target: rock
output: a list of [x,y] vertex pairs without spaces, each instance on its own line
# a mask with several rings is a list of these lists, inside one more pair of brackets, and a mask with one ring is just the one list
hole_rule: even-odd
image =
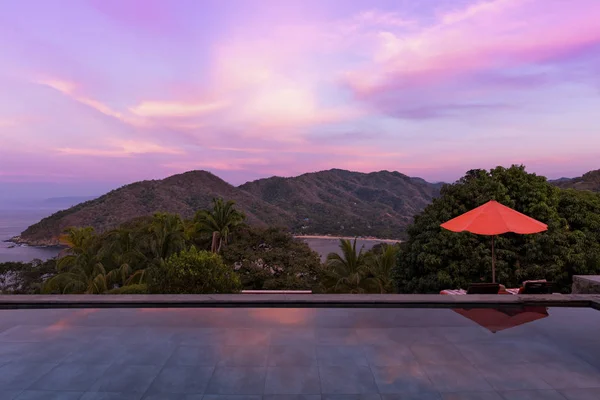
[[600,275],[573,275],[572,294],[600,294]]

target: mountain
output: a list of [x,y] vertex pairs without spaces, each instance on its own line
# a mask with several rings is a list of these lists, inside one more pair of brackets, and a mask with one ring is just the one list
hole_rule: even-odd
[[242,191],[210,173],[205,171],[192,171],[159,180],[152,180],[133,183],[112,191],[102,196],[56,213],[27,228],[20,236],[20,241],[35,245],[58,245],[58,237],[65,228],[72,226],[92,226],[98,231],[104,231],[115,227],[122,223],[137,217],[146,216],[160,211],[180,214],[186,218],[192,217],[196,210],[210,207],[213,198],[218,197],[235,200],[239,208],[245,212],[249,223],[260,225],[274,225],[289,226],[293,219],[286,212],[259,199],[249,193]]
[[210,207],[214,197],[234,200],[239,208],[247,214],[248,223],[256,225],[277,225],[286,227],[295,233],[401,238],[413,215],[420,211],[437,195],[442,184],[431,184],[419,178],[412,178],[397,172],[384,171],[367,174],[336,169],[287,178],[276,177],[261,179],[236,187],[205,171],[192,171],[159,180],[141,181],[124,186],[97,198],[56,213],[27,228],[20,236],[19,241],[34,245],[58,245],[58,237],[65,228],[72,226],[92,226],[99,232],[105,231],[137,217],[146,216],[159,211],[177,213],[186,218],[191,218],[196,210]]
[[599,170],[595,170],[585,173],[583,176],[575,178],[562,178],[555,180],[549,182],[561,188],[566,189],[572,188],[573,189],[583,190],[587,190],[595,192],[600,192],[600,168]]
[[308,234],[326,234],[350,236],[373,236],[383,238],[402,238],[405,229],[412,221],[413,216],[419,212],[438,195],[442,184],[431,184],[419,178],[412,178],[397,172],[381,171],[367,174],[334,169],[315,173],[310,173],[291,178],[275,177],[253,181],[238,187],[273,205],[285,210],[297,218],[291,227],[294,232],[302,232]]

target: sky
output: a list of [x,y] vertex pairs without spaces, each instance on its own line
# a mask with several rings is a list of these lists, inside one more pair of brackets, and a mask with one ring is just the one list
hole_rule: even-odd
[[432,181],[455,181],[469,169],[525,164],[529,170],[552,178],[579,175],[600,165],[600,0],[228,0],[9,0],[0,3],[0,190],[5,196],[43,192],[55,195],[94,194],[140,179],[156,179],[194,169],[208,170],[233,184],[273,175],[290,176],[333,168],[367,172],[391,169]]

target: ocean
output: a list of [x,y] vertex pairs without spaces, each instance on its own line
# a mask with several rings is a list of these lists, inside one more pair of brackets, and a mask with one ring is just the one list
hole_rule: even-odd
[[44,260],[55,257],[60,250],[56,248],[50,248],[23,246],[16,245],[4,241],[19,234],[29,226],[48,216],[57,211],[55,208],[44,208],[42,209],[0,209],[0,262],[16,261],[29,262],[35,259],[39,259]]

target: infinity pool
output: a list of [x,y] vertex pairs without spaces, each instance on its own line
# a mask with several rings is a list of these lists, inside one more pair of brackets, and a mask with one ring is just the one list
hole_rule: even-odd
[[298,400],[408,400],[412,399],[437,400],[600,400],[600,312],[585,308],[557,308],[506,312],[502,310],[400,309],[214,309],[140,309],[0,310],[0,399],[163,400],[229,400],[233,399]]

